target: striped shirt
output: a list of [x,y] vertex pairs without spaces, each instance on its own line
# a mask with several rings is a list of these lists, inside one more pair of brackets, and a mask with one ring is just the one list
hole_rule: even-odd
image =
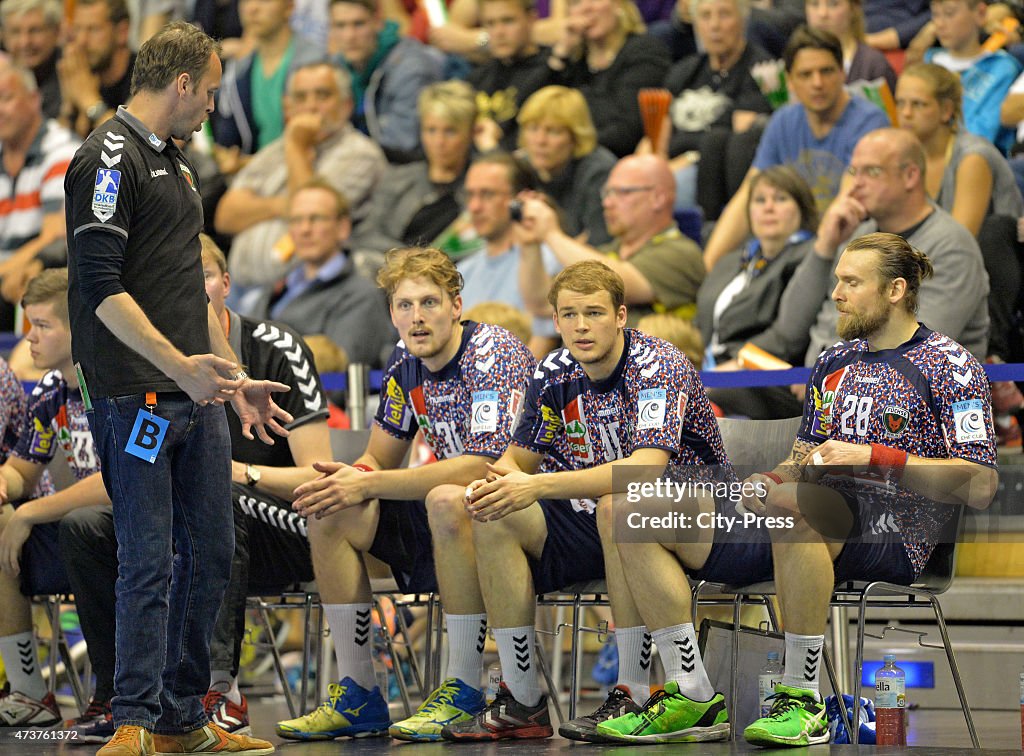
[[[0,161],[0,260],[7,259],[16,250],[39,235],[45,215],[64,211],[64,175],[80,141],[74,134],[51,119],[44,122],[28,151],[24,165],[16,176],[9,175]],[[0,156],[4,148],[0,144]]]

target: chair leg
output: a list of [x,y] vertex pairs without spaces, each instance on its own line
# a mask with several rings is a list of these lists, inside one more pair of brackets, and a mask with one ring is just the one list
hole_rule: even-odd
[[[569,721],[575,719],[577,702],[579,691],[579,669],[581,661],[580,648],[580,632],[582,610],[581,606],[582,598],[581,594],[575,594],[572,613],[572,633],[570,651],[570,685],[568,706],[569,710]],[[556,699],[560,691],[554,691]]]
[[291,718],[299,716],[296,710],[295,701],[286,676],[269,617],[265,602],[260,598],[255,598],[255,607],[266,636],[270,639],[271,651],[275,671],[282,686]]
[[[387,624],[382,604],[378,596],[373,596],[373,604],[377,611],[381,626],[382,637],[392,662],[392,672],[396,678],[406,718],[411,717],[412,713],[409,697],[404,676],[401,669],[401,661],[397,653],[396,647]],[[381,690],[382,694],[387,701],[388,690]]]
[[[863,669],[865,634],[865,625],[870,585],[862,593],[860,599],[857,618],[857,646],[853,673],[854,677],[851,688],[853,699],[853,707],[852,721],[856,723],[856,729],[847,730],[850,734],[850,742],[855,745],[859,744],[860,712],[860,704]],[[845,710],[845,705],[840,707]]]
[[[408,658],[414,682],[421,696],[424,700],[428,692],[424,690],[424,682],[419,663],[417,659],[416,654],[410,641],[410,632],[402,611],[400,606],[396,606],[396,619],[397,627],[403,638],[408,652]],[[432,631],[428,622],[427,632],[428,634]]]
[[[840,713],[848,733],[852,733],[850,716],[842,697],[843,696],[841,686],[837,676],[832,657],[828,650],[827,644],[823,644],[823,658],[828,678],[830,683],[839,703]],[[859,717],[858,710],[859,706],[855,708],[854,716]]]
[[743,601],[743,595],[736,593],[733,599],[733,626],[730,671],[729,710],[731,726],[730,727],[730,741],[735,741],[737,736],[737,730],[732,718],[736,717],[738,713],[739,657],[739,636],[741,624],[741,612]]
[[540,669],[548,689],[549,695],[549,699],[554,705],[557,718],[560,725],[565,722],[561,706],[559,692],[554,686],[543,648],[541,644],[535,642],[535,648]]
[[936,596],[930,594],[929,598],[933,608],[951,672],[971,739],[974,748],[981,748],[970,708],[948,634],[947,628],[942,611]]

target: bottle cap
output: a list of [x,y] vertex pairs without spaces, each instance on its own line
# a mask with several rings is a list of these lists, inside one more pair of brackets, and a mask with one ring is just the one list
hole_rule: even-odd
[[767,654],[767,659],[770,660],[775,661],[779,660],[780,656],[779,651],[769,651]]
[[896,658],[895,654],[886,654],[883,658],[885,663],[895,662]]

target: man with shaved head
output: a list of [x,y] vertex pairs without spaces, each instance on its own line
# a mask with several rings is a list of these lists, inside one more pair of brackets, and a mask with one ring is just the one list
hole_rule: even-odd
[[[613,169],[601,191],[605,224],[614,241],[597,248],[589,247],[566,234],[561,228],[555,210],[538,198],[526,199],[523,210],[523,261],[529,281],[546,280],[537,245],[543,243],[550,247],[564,266],[589,259],[602,260],[623,278],[626,288],[626,299],[629,303],[629,325],[633,326],[642,316],[655,312],[666,312],[688,318],[694,315],[696,295],[705,273],[700,251],[697,245],[679,231],[672,213],[675,196],[675,182],[667,162],[658,155],[623,157]],[[530,287],[546,292],[546,288],[534,284]]]

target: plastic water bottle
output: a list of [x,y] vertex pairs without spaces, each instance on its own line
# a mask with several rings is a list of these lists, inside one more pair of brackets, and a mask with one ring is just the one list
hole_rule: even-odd
[[1024,750],[1024,671],[1022,671],[1019,676],[1020,682],[1020,694],[1021,716],[1021,721],[1022,733],[1021,737],[1022,741],[1022,750]]
[[895,655],[888,654],[884,656],[884,666],[875,673],[876,746],[906,746],[905,710],[906,705],[905,686],[905,671],[895,665]]
[[776,685],[782,681],[784,669],[780,659],[780,654],[776,651],[769,651],[766,662],[759,674],[759,703],[760,717],[767,717],[771,706],[769,697],[774,695]]
[[495,661],[487,668],[486,703],[491,704],[497,696],[500,685],[502,681],[502,670],[499,662]]

